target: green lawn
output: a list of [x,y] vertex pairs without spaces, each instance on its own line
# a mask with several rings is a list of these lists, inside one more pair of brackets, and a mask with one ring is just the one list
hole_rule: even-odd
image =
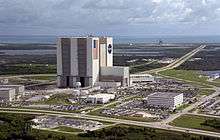
[[21,78],[25,79],[36,80],[43,80],[48,81],[52,81],[56,80],[56,76],[26,76]]
[[219,83],[220,85],[220,78],[216,79],[212,82],[214,82]]
[[[204,125],[201,124],[203,123],[207,120],[215,119],[213,118],[200,116],[192,115],[184,115],[180,116],[180,117],[176,119],[172,122],[169,124],[171,125],[179,127],[190,128],[203,130],[216,132],[220,132],[220,131],[219,127],[218,129],[216,128]],[[217,120],[220,121],[220,119]]]
[[38,64],[18,64],[14,65],[4,65],[0,67],[0,74],[3,75],[16,75],[20,74],[18,75],[29,74],[55,74],[56,72],[56,65],[52,65]]
[[68,100],[71,96],[71,95],[63,93],[64,94],[57,94],[53,95],[48,99],[41,101],[40,101],[36,103],[43,104],[56,105],[63,104],[61,105],[66,105],[73,104],[69,101]]
[[142,72],[148,70],[159,68],[166,66],[166,64],[162,64],[157,62],[153,62],[151,63],[147,63],[140,65],[136,65],[135,67],[135,65],[130,67],[130,73],[135,73]]
[[190,104],[184,104],[180,106],[175,110],[182,110],[190,106]]
[[188,70],[165,70],[167,71],[163,71],[159,73],[166,76],[168,76],[184,80],[187,82],[189,82],[189,81],[195,84],[205,87],[209,87],[208,85],[220,86],[220,83],[216,83],[207,81],[208,79],[207,77],[200,75],[198,71]]
[[215,90],[211,89],[199,89],[199,95],[209,95],[215,92]]

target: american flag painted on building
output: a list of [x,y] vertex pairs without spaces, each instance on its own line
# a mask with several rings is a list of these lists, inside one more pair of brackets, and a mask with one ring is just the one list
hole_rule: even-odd
[[93,59],[98,59],[99,51],[99,49],[98,40],[94,40],[93,43]]

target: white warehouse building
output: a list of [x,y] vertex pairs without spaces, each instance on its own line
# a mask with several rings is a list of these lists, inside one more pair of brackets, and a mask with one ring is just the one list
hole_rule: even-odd
[[151,94],[146,98],[145,99],[146,101],[149,106],[157,107],[161,108],[161,107],[170,109],[174,110],[175,109],[183,104],[183,93],[179,93],[167,92],[156,92]]
[[14,100],[15,100],[15,98],[16,90],[12,88],[0,88],[0,100],[1,102],[5,102],[10,101],[10,102]]
[[24,95],[25,93],[24,94],[25,90],[25,87],[22,85],[0,85],[0,88],[11,88],[15,89],[15,92],[16,96],[20,95]]
[[133,74],[131,75],[130,76],[130,80],[131,84],[135,83],[144,82],[154,82],[155,80],[154,76],[153,76],[149,74]]
[[115,99],[115,95],[113,94],[96,94],[94,95],[83,96],[79,98],[82,100],[84,100],[88,103],[97,104],[103,104],[107,103],[111,100]]

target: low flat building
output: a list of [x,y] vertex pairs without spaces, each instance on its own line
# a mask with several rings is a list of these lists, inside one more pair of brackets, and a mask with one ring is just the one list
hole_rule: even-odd
[[135,83],[144,82],[154,82],[155,80],[154,76],[153,76],[149,74],[133,74],[131,75],[130,76],[130,80],[131,84]]
[[15,96],[16,92],[15,89],[11,88],[0,88],[0,100],[1,102],[5,102],[10,101],[10,102],[14,100],[15,100]]
[[121,86],[121,82],[95,82],[97,83],[94,85],[99,86],[102,88],[116,88]]
[[121,82],[121,86],[129,86],[130,84],[130,80],[129,67],[111,66],[113,67],[101,67],[100,80],[100,82]]
[[23,85],[0,85],[0,88],[11,88],[15,89],[15,92],[16,96],[20,95],[24,95],[25,93],[24,94],[25,88]]
[[115,95],[113,94],[94,94],[96,95],[92,95],[84,96],[80,97],[80,99],[86,101],[87,103],[98,104],[103,104],[107,103],[111,100],[115,99]]
[[183,93],[179,93],[167,92],[156,92],[151,94],[146,98],[145,99],[148,105],[154,107],[158,108],[162,108],[173,109],[171,110],[175,109],[183,104]]

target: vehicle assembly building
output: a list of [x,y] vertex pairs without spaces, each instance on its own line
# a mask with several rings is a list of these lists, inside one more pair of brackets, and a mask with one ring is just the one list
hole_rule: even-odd
[[106,87],[106,82],[120,82],[122,86],[128,86],[130,82],[129,79],[129,67],[113,67],[113,39],[110,37],[71,37],[69,38],[59,38],[57,46],[57,77],[58,87],[63,88],[67,87],[72,88],[77,86],[77,82],[80,82],[82,87],[94,86],[98,82],[99,86],[103,82]]

